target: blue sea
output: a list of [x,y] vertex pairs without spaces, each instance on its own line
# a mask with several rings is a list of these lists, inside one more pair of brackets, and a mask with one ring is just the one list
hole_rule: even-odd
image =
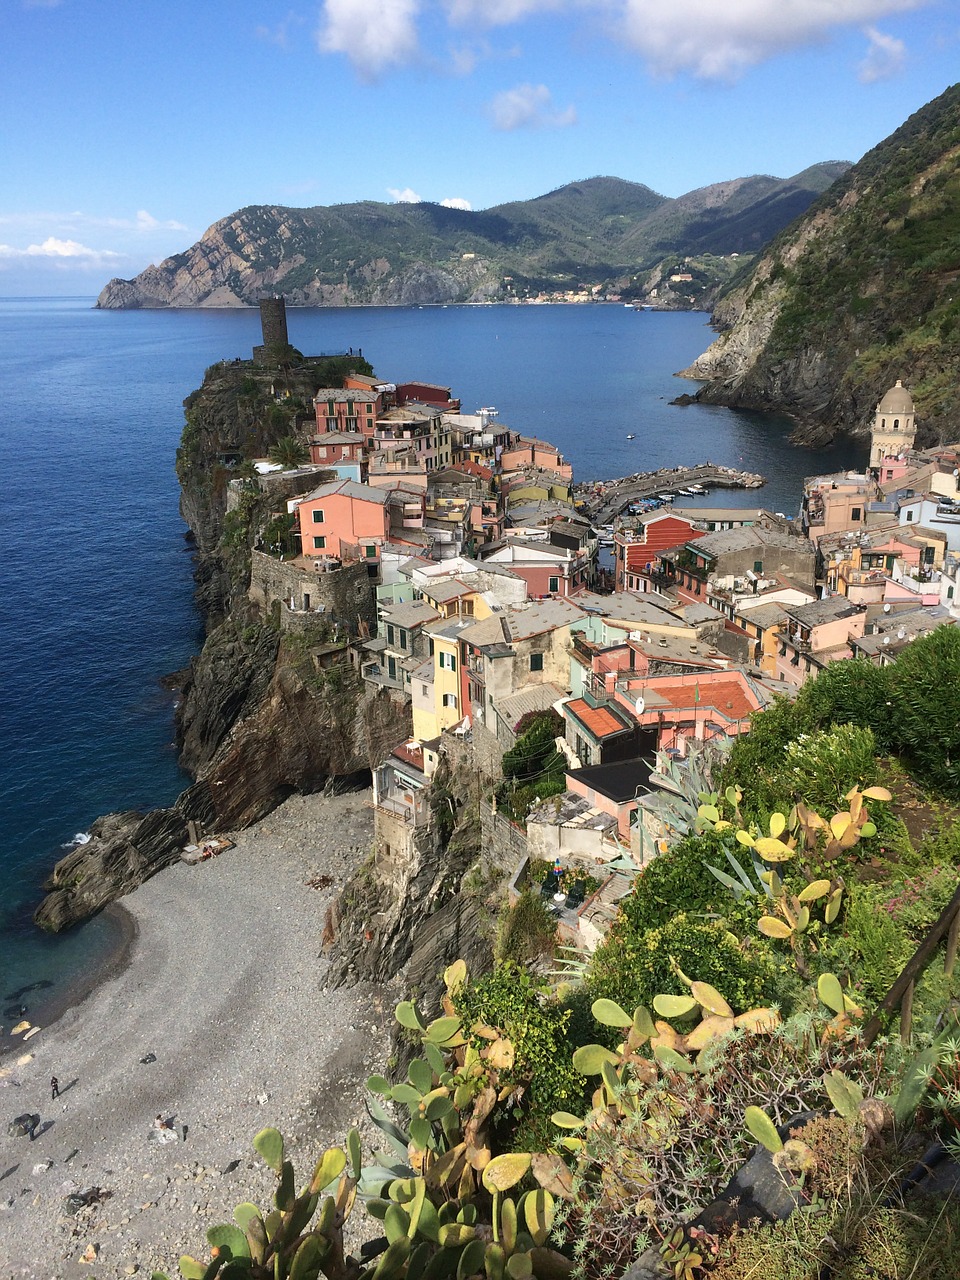
[[[173,751],[173,701],[158,678],[186,665],[202,638],[192,598],[192,565],[173,467],[185,396],[201,382],[206,365],[248,354],[260,337],[255,311],[98,312],[92,298],[0,300],[0,448],[4,488],[0,525],[5,686],[0,699],[0,1013],[22,1001],[39,1021],[100,967],[117,945],[116,923],[104,915],[62,937],[44,937],[30,922],[43,879],[57,858],[103,812],[168,804],[187,783]],[[672,376],[709,345],[712,335],[705,315],[640,312],[617,306],[318,309],[288,311],[290,341],[306,354],[361,349],[384,380],[416,379],[450,385],[467,412],[495,405],[503,423],[559,444],[580,479],[603,478],[706,459],[766,474],[765,490],[711,495],[708,500],[796,513],[803,475],[865,463],[866,448],[848,441],[819,453],[792,447],[787,419],[705,406],[672,407],[668,400],[693,386]]]

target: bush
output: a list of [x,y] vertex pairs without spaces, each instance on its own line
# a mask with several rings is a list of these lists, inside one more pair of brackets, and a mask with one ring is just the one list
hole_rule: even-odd
[[[556,1141],[556,1130],[549,1118],[556,1110],[578,1111],[583,1103],[585,1080],[572,1066],[573,1045],[567,1032],[572,1012],[548,997],[545,985],[509,960],[487,975],[459,990],[454,1000],[456,1012],[466,1027],[479,1023],[501,1028],[512,1042],[515,1050],[514,1067],[500,1071],[501,1085],[532,1081],[510,1117],[518,1126],[511,1149],[542,1150]],[[477,1038],[477,1049],[488,1043]]]
[[658,929],[636,931],[622,915],[594,954],[589,982],[593,996],[614,999],[629,1011],[641,1004],[649,1008],[657,994],[688,994],[689,989],[676,972],[677,966],[689,979],[704,981],[714,986],[738,1013],[776,999],[778,993],[776,964],[761,939],[742,945],[720,921],[699,921],[682,912]]
[[522,736],[533,727],[549,727],[553,738],[563,736],[565,732],[565,722],[563,716],[552,709],[544,711],[533,711],[525,713],[514,727],[514,733],[518,738]]
[[896,744],[918,781],[948,796],[960,798],[960,628],[944,625],[914,641],[899,656],[891,671],[891,732]]
[[494,949],[494,956],[497,963],[512,961],[522,967],[553,952],[556,935],[556,921],[539,894],[527,889],[521,893],[515,905],[506,905],[500,915]]
[[890,667],[875,667],[867,658],[856,658],[829,664],[815,679],[804,684],[796,699],[795,712],[799,720],[813,728],[823,728],[839,724],[850,724],[871,729],[881,747],[887,747],[890,740]]
[[632,929],[637,932],[658,928],[667,923],[680,912],[705,912],[718,904],[723,908],[730,907],[734,897],[706,870],[707,862],[728,870],[724,852],[731,847],[721,834],[712,831],[686,837],[657,857],[644,868],[634,883],[632,892],[620,902],[620,910]]
[[[826,816],[844,805],[843,796],[853,785],[870,785],[880,779],[881,771],[874,734],[870,728],[838,723],[826,729],[792,732],[789,718],[776,706],[754,718],[755,728],[735,745],[722,775],[724,787],[733,779],[745,794],[740,808],[744,819],[765,824],[771,813],[778,810],[786,813],[797,799]],[[773,725],[768,725],[767,716],[774,714]],[[750,744],[759,729],[759,737]]]

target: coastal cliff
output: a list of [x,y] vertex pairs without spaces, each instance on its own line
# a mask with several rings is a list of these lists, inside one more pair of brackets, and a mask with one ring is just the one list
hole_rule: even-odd
[[[383,694],[368,696],[354,667],[344,662],[329,670],[317,668],[312,653],[342,635],[346,622],[320,614],[291,631],[281,626],[279,601],[269,605],[250,591],[252,565],[264,535],[282,537],[287,497],[319,482],[322,472],[255,478],[244,464],[305,424],[316,388],[341,379],[347,368],[369,371],[361,356],[306,359],[282,369],[235,362],[212,366],[199,389],[185,400],[185,424],[177,459],[182,511],[196,547],[197,599],[208,630],[204,646],[182,678],[176,728],[181,764],[196,780],[169,809],[108,815],[93,824],[90,841],[72,850],[55,865],[34,920],[44,928],[58,930],[82,920],[176,860],[194,833],[236,830],[256,822],[291,794],[317,791],[334,779],[351,785],[365,779],[385,750],[409,733],[409,710]],[[363,565],[357,589],[348,582],[351,616],[370,614],[372,597]],[[366,603],[358,604],[357,590],[362,588]]]
[[838,431],[866,432],[882,392],[898,378],[908,380],[915,393],[921,446],[951,439],[960,434],[960,293],[960,86],[954,86],[922,109],[840,178],[801,218],[775,238],[756,263],[736,277],[716,305],[712,321],[722,334],[681,376],[705,381],[696,398],[703,402],[785,412],[797,419],[797,439],[813,445],[825,443]]

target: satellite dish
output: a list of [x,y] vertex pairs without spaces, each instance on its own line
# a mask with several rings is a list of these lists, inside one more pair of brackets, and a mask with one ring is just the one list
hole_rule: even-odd
[[891,607],[889,603],[885,603],[883,606],[884,613],[889,613]]
[[635,711],[638,716],[643,714],[645,710],[645,699],[643,695],[641,695],[636,699],[635,706]]

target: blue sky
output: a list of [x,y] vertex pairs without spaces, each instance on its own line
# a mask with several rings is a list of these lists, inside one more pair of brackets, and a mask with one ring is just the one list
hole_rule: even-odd
[[259,0],[0,0],[0,294],[95,294],[111,276],[128,276],[192,244],[216,220],[248,204],[308,205],[417,198],[479,208],[538,195],[577,178],[608,174],[644,183],[668,196],[753,172],[789,176],[822,159],[856,159],[959,77],[960,10],[955,0],[325,0],[321,3]]

